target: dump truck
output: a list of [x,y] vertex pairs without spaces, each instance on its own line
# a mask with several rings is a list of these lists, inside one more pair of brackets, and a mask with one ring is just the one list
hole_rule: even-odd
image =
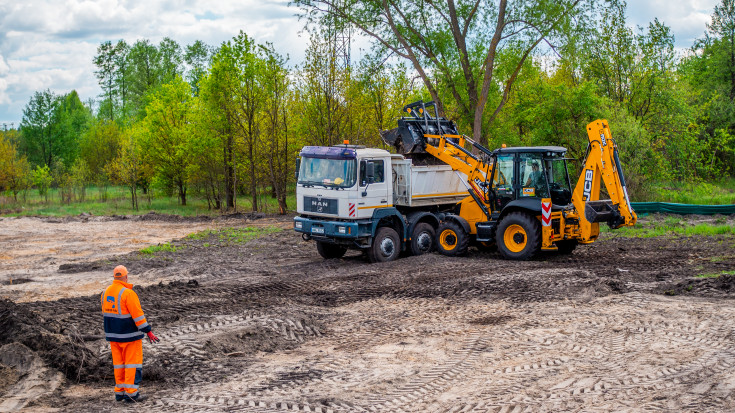
[[[573,191],[567,165],[566,148],[556,146],[487,148],[457,132],[456,123],[438,116],[435,103],[418,101],[403,108],[408,115],[398,120],[398,128],[381,132],[384,142],[396,149],[397,155],[384,150],[346,144],[329,147],[306,146],[302,149],[298,166],[296,195],[298,216],[294,218],[294,228],[306,241],[315,240],[318,253],[325,258],[339,258],[349,249],[363,250],[372,262],[391,261],[403,252],[418,255],[436,250],[448,256],[464,255],[471,244],[484,248],[496,248],[505,259],[529,260],[542,251],[556,251],[563,254],[571,253],[578,245],[593,243],[599,235],[599,223],[606,223],[613,229],[636,224],[637,216],[631,207],[616,144],[610,133],[607,121],[597,120],[587,126],[589,145],[580,177]],[[600,200],[603,184],[610,199]]]

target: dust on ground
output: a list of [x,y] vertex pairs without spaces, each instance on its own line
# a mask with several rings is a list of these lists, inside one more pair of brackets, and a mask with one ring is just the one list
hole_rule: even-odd
[[[504,261],[496,252],[472,248],[467,257],[448,258],[437,254],[403,258],[391,263],[369,264],[358,252],[341,259],[322,261],[312,243],[303,242],[295,232],[288,230],[243,243],[219,243],[213,238],[174,240],[179,250],[141,259],[137,253],[112,251],[72,262],[56,270],[80,284],[97,275],[97,265],[132,262],[134,282],[149,321],[162,342],[145,346],[143,391],[152,396],[145,409],[172,412],[198,411],[445,412],[658,410],[663,411],[732,411],[735,407],[735,317],[733,276],[705,278],[696,275],[729,273],[735,269],[735,240],[731,235],[634,239],[608,236],[567,256],[545,255],[531,262]],[[63,372],[65,379],[61,388],[25,399],[26,411],[106,410],[112,407],[112,368],[108,344],[104,341],[97,293],[29,303],[22,295],[13,301],[0,301],[0,328],[14,331],[1,344],[26,346],[53,371]],[[6,388],[18,388],[27,376],[5,369]],[[275,225],[290,227],[288,218],[270,218]],[[54,351],[63,344],[69,354],[61,358]],[[23,284],[45,289],[36,281]]]

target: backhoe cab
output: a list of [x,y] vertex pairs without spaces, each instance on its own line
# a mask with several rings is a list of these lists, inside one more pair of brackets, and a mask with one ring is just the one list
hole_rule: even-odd
[[[419,162],[426,162],[429,155],[450,166],[462,179],[469,195],[457,203],[451,212],[444,215],[436,231],[437,250],[446,255],[463,255],[471,242],[487,246],[495,244],[506,259],[528,260],[542,250],[548,250],[569,253],[579,244],[593,243],[599,235],[599,222],[606,222],[612,228],[635,225],[637,217],[630,205],[616,145],[604,120],[594,121],[587,126],[589,143],[585,164],[576,186],[573,190],[567,167],[566,148],[553,146],[503,148],[491,150],[458,133],[454,123],[438,116],[434,102],[425,103],[420,101],[407,106],[403,109],[410,116],[399,119],[398,128],[380,133],[384,141],[396,148],[398,152]],[[605,184],[610,199],[600,201],[601,183]],[[427,108],[433,108],[434,116],[429,115]]]

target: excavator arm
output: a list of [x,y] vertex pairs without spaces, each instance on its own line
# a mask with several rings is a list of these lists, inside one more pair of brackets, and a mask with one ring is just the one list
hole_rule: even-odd
[[[611,228],[617,228],[634,225],[638,217],[631,207],[624,176],[619,159],[617,145],[612,137],[606,120],[597,120],[587,125],[589,144],[583,170],[573,192],[572,201],[579,216],[580,242],[585,243],[593,242],[599,234],[599,222],[607,222]],[[602,184],[604,184],[610,199],[599,200]]]

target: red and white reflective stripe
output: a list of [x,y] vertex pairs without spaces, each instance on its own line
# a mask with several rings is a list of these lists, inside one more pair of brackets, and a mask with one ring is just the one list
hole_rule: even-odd
[[546,202],[542,202],[542,225],[545,226],[550,226],[551,224],[551,202],[549,201],[544,201]]
[[349,203],[349,215],[350,217],[354,217],[356,212],[355,204],[353,203]]

